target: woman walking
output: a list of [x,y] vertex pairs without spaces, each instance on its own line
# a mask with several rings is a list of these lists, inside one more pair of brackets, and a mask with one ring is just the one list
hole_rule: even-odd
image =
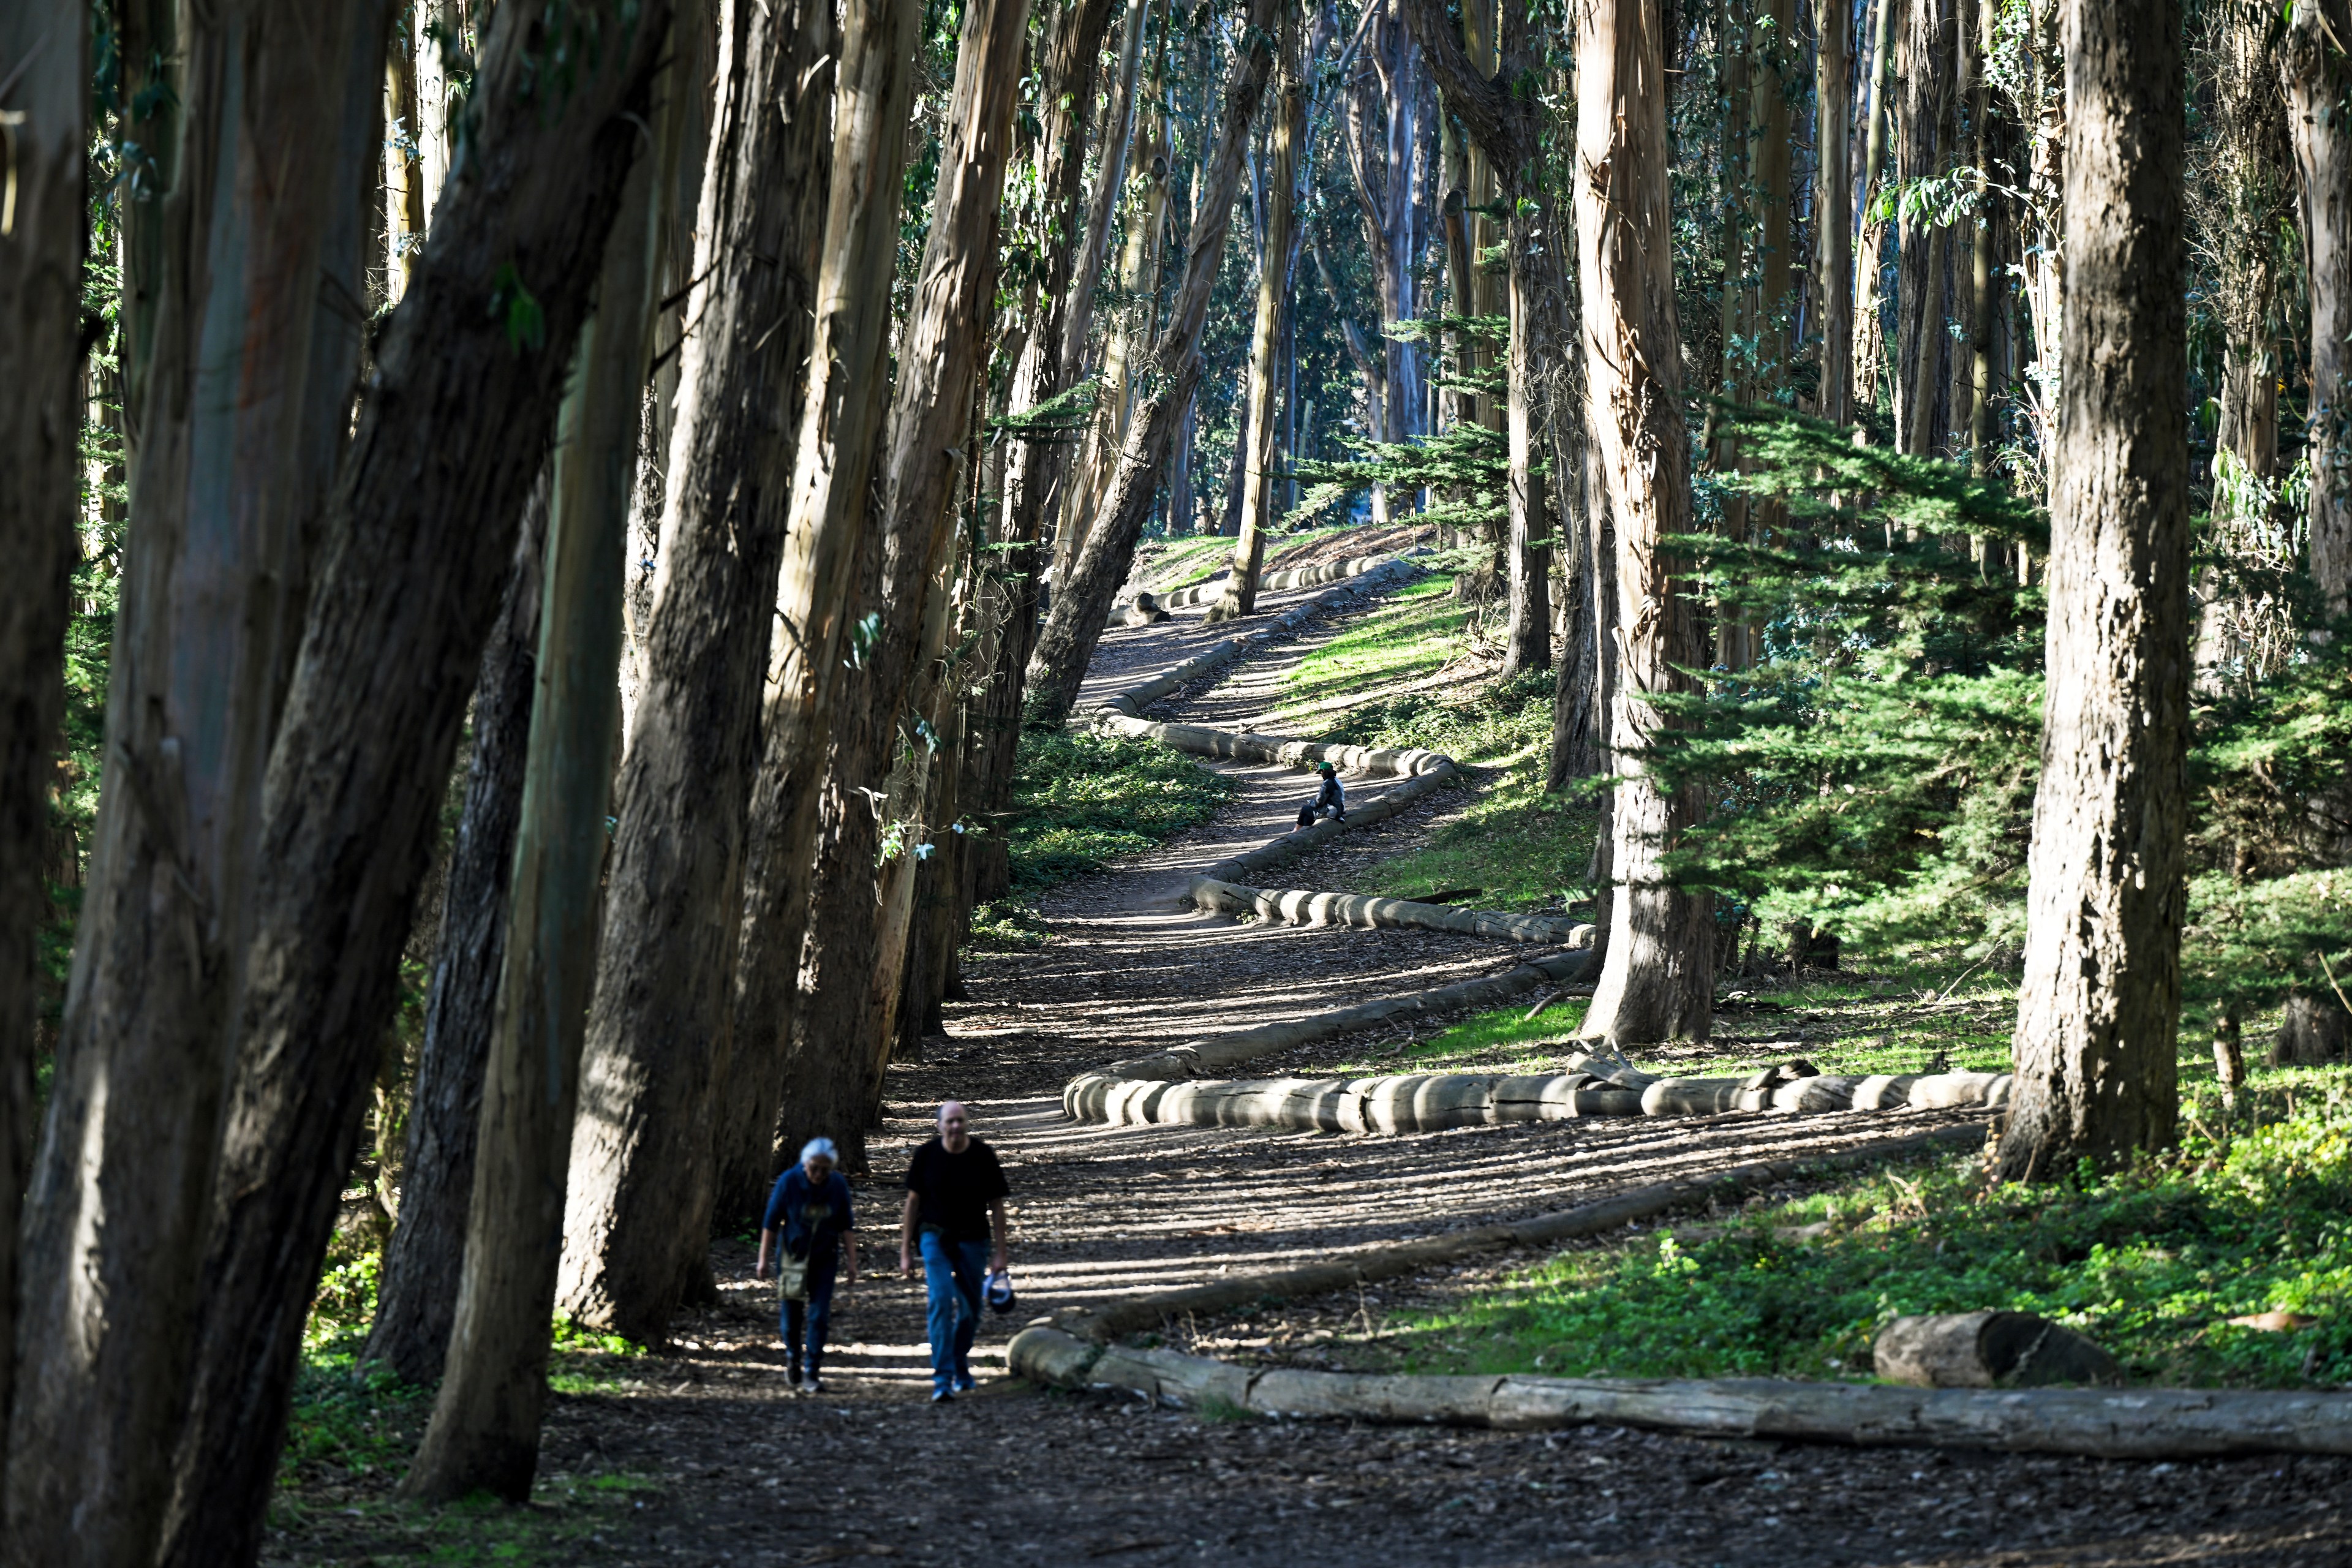
[[764,1215],[756,1275],[769,1278],[772,1248],[776,1248],[777,1272],[782,1278],[781,1332],[787,1351],[788,1384],[798,1393],[820,1393],[820,1365],[827,1333],[837,1269],[842,1285],[854,1285],[857,1270],[850,1188],[835,1169],[838,1152],[831,1139],[812,1139],[802,1150],[800,1163],[784,1173],[773,1187]]

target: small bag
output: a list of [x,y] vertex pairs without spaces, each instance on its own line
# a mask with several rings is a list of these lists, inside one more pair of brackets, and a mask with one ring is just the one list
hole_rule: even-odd
[[808,1298],[807,1281],[808,1259],[804,1257],[795,1258],[787,1253],[780,1258],[778,1270],[781,1300],[791,1301],[805,1301]]

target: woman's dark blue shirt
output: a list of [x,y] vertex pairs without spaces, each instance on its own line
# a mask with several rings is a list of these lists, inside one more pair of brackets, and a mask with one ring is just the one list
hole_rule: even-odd
[[835,1171],[821,1184],[811,1182],[803,1166],[795,1164],[775,1183],[763,1217],[762,1229],[782,1229],[783,1248],[793,1257],[826,1258],[835,1253],[842,1235],[854,1228],[850,1189],[844,1176]]

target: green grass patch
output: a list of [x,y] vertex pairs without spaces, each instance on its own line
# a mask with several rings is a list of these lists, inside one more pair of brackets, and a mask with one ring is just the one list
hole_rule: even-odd
[[[2352,1382],[2352,1074],[2331,1068],[2263,1071],[2232,1121],[2207,1085],[2187,1097],[2179,1150],[2109,1174],[2084,1166],[2056,1185],[1988,1185],[1973,1159],[1939,1159],[1860,1175],[1799,1201],[1746,1209],[1727,1224],[1687,1224],[1612,1248],[1564,1253],[1445,1310],[1398,1317],[1387,1328],[1389,1353],[1409,1370],[1580,1375],[1868,1377],[1875,1333],[1895,1315],[1996,1309],[2034,1311],[2085,1331],[2118,1356],[2136,1383],[2294,1388]],[[2230,1326],[2228,1318],[2276,1310],[2306,1314],[2316,1321],[2287,1333]]]
[[1145,851],[1210,817],[1233,792],[1233,781],[1149,740],[1082,731],[1027,731],[1022,737],[1013,790],[1013,814],[1006,836],[1014,893],[1032,896],[1060,881],[1103,869],[1120,858]]
[[441,1508],[349,1494],[315,1498],[281,1495],[273,1507],[270,1525],[292,1539],[281,1543],[305,1563],[374,1563],[397,1560],[458,1568],[553,1568],[579,1561],[583,1548],[611,1545],[606,1534],[646,1517],[642,1510],[661,1500],[658,1483],[652,1479],[620,1472],[590,1476],[551,1475],[539,1480],[527,1505],[512,1506],[481,1494]]

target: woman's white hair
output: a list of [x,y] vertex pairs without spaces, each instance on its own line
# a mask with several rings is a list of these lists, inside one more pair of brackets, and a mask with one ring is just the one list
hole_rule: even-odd
[[838,1163],[838,1155],[835,1144],[829,1138],[816,1137],[806,1142],[800,1152],[800,1162],[804,1164],[813,1158],[821,1157]]

